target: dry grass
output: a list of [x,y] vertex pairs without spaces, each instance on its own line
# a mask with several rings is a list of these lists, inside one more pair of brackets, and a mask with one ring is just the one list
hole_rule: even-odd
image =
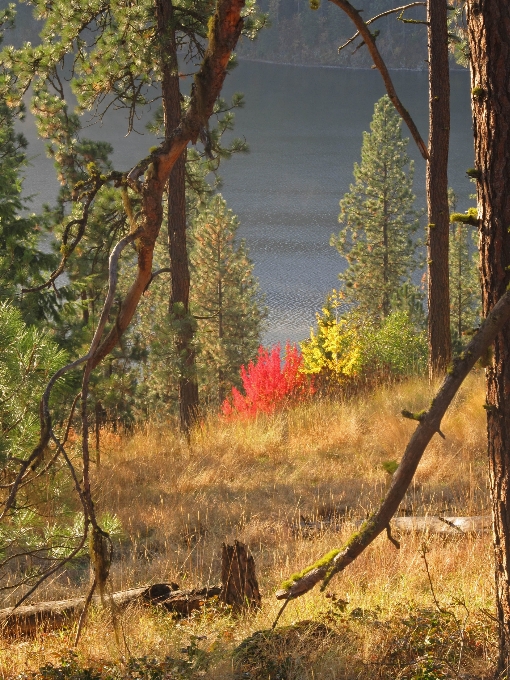
[[[100,508],[118,515],[124,532],[112,571],[114,591],[152,582],[176,581],[183,586],[218,582],[220,543],[237,539],[247,543],[254,554],[264,601],[261,611],[237,619],[214,603],[189,620],[178,621],[155,611],[132,608],[123,615],[120,649],[107,613],[93,612],[78,649],[79,665],[109,666],[120,659],[122,649],[134,657],[169,655],[188,664],[165,675],[150,675],[148,670],[103,672],[103,677],[232,678],[232,649],[255,631],[269,628],[280,606],[271,594],[282,580],[342,543],[350,531],[348,521],[340,531],[327,530],[310,535],[300,529],[299,520],[332,517],[363,519],[380,501],[390,480],[381,463],[399,459],[415,424],[400,417],[400,409],[419,410],[427,406],[433,393],[425,383],[418,380],[382,389],[361,400],[315,402],[275,416],[228,423],[211,418],[196,429],[189,447],[174,430],[150,425],[130,436],[103,435],[102,469],[96,472],[95,485]],[[267,649],[256,651],[254,663],[238,677],[290,680],[309,679],[394,678],[488,677],[493,649],[491,540],[487,538],[427,539],[427,559],[435,592],[444,614],[435,609],[422,551],[424,536],[403,537],[400,552],[382,537],[330,585],[334,598],[316,591],[288,605],[280,624],[285,628],[294,621],[312,620],[324,623],[330,631],[322,639],[293,628],[294,642],[272,637],[276,670],[264,666]],[[427,451],[401,509],[409,514],[486,514],[488,506],[482,376],[471,375],[443,422],[446,442],[436,436]],[[0,674],[5,678],[37,669],[46,662],[56,663],[71,645],[72,630],[38,635],[34,640],[4,641],[0,653]],[[40,598],[75,597],[78,578],[84,592],[89,576],[84,567],[53,583]],[[187,653],[178,652],[191,644]]]

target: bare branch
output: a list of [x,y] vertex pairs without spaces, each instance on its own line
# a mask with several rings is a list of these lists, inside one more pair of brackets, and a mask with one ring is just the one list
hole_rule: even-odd
[[[63,447],[67,441],[69,435],[72,422],[74,415],[76,404],[80,396],[79,392],[75,397],[72,404],[63,441],[60,443],[51,431],[51,437],[55,442],[57,446],[57,449],[55,453],[45,466],[34,476],[29,478],[24,477],[22,482],[19,486],[18,490],[31,483],[42,476],[53,466],[60,454]],[[8,487],[0,487],[1,488],[8,488],[13,485],[8,485]]]
[[87,613],[94,593],[96,588],[96,580],[95,577],[85,600],[83,609],[80,616],[74,642],[74,647],[77,647],[81,634]]
[[[420,1],[421,2],[413,2],[409,4],[393,9],[388,10],[379,14],[365,22],[367,26],[381,18],[400,11],[404,12],[408,9],[418,6],[422,6],[426,7],[428,3]],[[350,39],[338,48],[338,53],[339,53],[356,39],[360,34],[358,30]]]
[[361,554],[388,525],[402,500],[411,482],[423,454],[432,437],[440,430],[441,420],[463,381],[475,364],[478,359],[493,343],[496,337],[510,319],[510,290],[498,301],[460,357],[456,359],[430,407],[419,419],[419,423],[408,444],[400,464],[393,476],[391,486],[378,511],[363,524],[359,531],[354,533],[343,547],[329,554],[308,570],[294,576],[276,593],[277,599],[294,599],[308,592],[318,583],[323,580],[323,588],[335,574],[343,570]]
[[[80,242],[85,232],[91,206],[97,194],[103,185],[108,181],[119,174],[115,172],[110,174],[108,178],[102,180],[100,175],[96,175],[92,178],[94,182],[92,189],[85,194],[87,199],[84,204],[82,218],[71,220],[66,226],[62,238],[62,257],[58,266],[51,274],[47,281],[40,285],[32,288],[23,288],[22,293],[38,292],[55,285],[54,284],[57,278],[64,272],[67,261],[72,253]],[[78,234],[68,246],[68,240],[71,229],[74,225],[78,225]]]
[[18,489],[29,467],[34,470],[42,459],[46,448],[52,436],[51,419],[49,408],[49,401],[52,389],[58,380],[66,373],[91,359],[100,341],[113,302],[118,276],[118,262],[121,252],[127,245],[135,240],[138,235],[136,232],[121,239],[114,248],[110,257],[109,270],[109,290],[103,308],[99,324],[87,354],[64,366],[52,376],[46,387],[40,405],[41,431],[40,440],[27,460],[22,462],[18,473],[12,485],[11,491],[0,514],[0,521],[4,518],[14,503]]
[[[16,602],[10,613],[13,614],[18,607],[30,597],[45,580],[58,571],[76,556],[82,549],[87,541],[88,532],[85,528],[84,534],[75,549],[65,558],[52,568],[48,570],[26,594]],[[7,626],[8,620],[7,618],[3,623],[3,627]]]
[[330,0],[346,13],[350,17],[367,46],[375,66],[380,72],[384,82],[388,96],[398,112],[408,127],[415,142],[422,156],[427,161],[429,157],[429,153],[426,145],[422,139],[416,126],[409,113],[402,104],[397,94],[385,63],[380,54],[375,42],[374,38],[366,24],[361,17],[359,11],[354,8],[348,0]]
[[89,349],[88,356],[92,358],[99,344],[107,322],[111,308],[113,303],[118,281],[118,264],[120,256],[124,248],[135,240],[140,234],[142,230],[138,230],[127,235],[118,242],[112,251],[109,260],[109,286],[107,296],[104,303],[102,313]]
[[[73,199],[84,202],[81,219],[69,221],[64,230],[62,260],[47,282],[37,290],[53,285],[55,280],[64,270],[67,259],[83,236],[86,228],[89,211],[100,188],[109,180],[126,183],[140,195],[141,206],[137,222],[138,229],[119,241],[111,253],[109,265],[109,287],[98,325],[87,353],[59,369],[50,379],[46,386],[40,404],[40,418],[41,428],[39,442],[26,460],[22,461],[8,497],[2,508],[0,519],[4,518],[14,504],[19,487],[31,468],[34,472],[41,464],[49,443],[53,440],[70,469],[77,492],[83,505],[84,529],[82,540],[72,557],[84,545],[88,534],[92,534],[91,557],[93,561],[95,582],[102,596],[111,560],[111,542],[107,533],[101,530],[97,523],[90,489],[87,429],[87,407],[88,385],[91,372],[117,344],[130,323],[142,295],[151,279],[153,252],[163,219],[162,199],[172,168],[190,141],[196,143],[207,124],[222,88],[230,58],[241,33],[244,21],[241,15],[246,0],[217,0],[215,11],[208,24],[208,41],[201,67],[195,77],[189,107],[181,122],[156,151],[136,165],[126,179],[119,173],[112,173],[107,177],[94,173],[86,183],[86,191],[77,195],[82,186],[75,185]],[[82,416],[83,479],[80,480],[64,448],[53,432],[49,401],[54,386],[60,377],[85,363],[81,390]],[[122,302],[117,316],[108,333],[105,330],[113,304],[118,275],[118,262],[122,249],[134,241],[138,258],[136,276]],[[42,581],[68,561],[69,557],[47,573],[23,598],[24,601]]]
[[158,270],[151,275],[151,277],[144,290],[144,294],[146,292],[151,284],[154,280],[155,278],[164,273],[171,273],[171,268],[167,267]]

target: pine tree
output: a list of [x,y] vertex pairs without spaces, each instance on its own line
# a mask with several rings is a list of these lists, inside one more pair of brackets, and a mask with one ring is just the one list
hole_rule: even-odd
[[235,244],[236,233],[239,225],[238,220],[227,207],[221,195],[216,195],[210,201],[206,208],[198,213],[193,229],[193,249],[191,255],[192,278],[191,305],[198,322],[199,368],[201,391],[210,402],[221,404],[232,385],[238,385],[240,365],[246,364],[256,356],[265,310],[261,308],[257,282],[253,276],[253,265],[247,255],[244,243]]
[[[152,255],[165,213],[167,218],[169,256],[171,264],[169,304],[175,321],[181,324],[175,335],[176,355],[180,365],[180,419],[183,430],[188,431],[198,407],[189,301],[190,282],[186,238],[187,227],[185,181],[188,142],[201,142],[204,155],[218,159],[217,139],[209,127],[209,118],[214,114],[232,115],[218,97],[228,68],[233,65],[232,51],[242,30],[252,38],[265,20],[257,15],[254,1],[235,0],[238,4],[231,8],[231,0],[185,0],[177,3],[142,0],[136,3],[107,1],[99,5],[70,4],[63,0],[49,6],[40,0],[31,0],[35,18],[44,21],[41,44],[35,47],[27,43],[19,50],[9,47],[3,53],[3,61],[12,70],[2,89],[17,101],[31,85],[36,95],[32,102],[40,133],[52,142],[61,171],[61,181],[68,184],[74,205],[74,229],[65,224],[69,243],[64,243],[63,259],[68,260],[83,237],[99,185],[113,183],[115,188],[123,190],[131,203],[138,199],[137,210],[129,210],[131,231],[141,227],[151,235],[139,242],[148,252],[138,251],[138,284],[129,288],[119,310],[121,321],[111,328],[100,352],[102,359],[115,346],[128,324],[150,277]],[[156,90],[160,92],[163,108],[163,138],[160,145],[150,148],[144,159],[134,159],[133,173],[123,171],[103,173],[97,166],[82,180],[77,169],[75,137],[71,132],[75,119],[67,110],[63,81],[68,75],[62,64],[66,55],[72,64],[71,88],[78,102],[77,112],[91,111],[92,120],[99,120],[111,110],[127,109],[127,133],[132,132],[140,115],[152,104]],[[177,56],[186,62],[186,78],[195,77],[190,94],[181,93],[182,79]],[[152,188],[142,191],[142,183]]]
[[[238,221],[219,194],[206,200],[196,195],[193,202],[189,191],[189,211],[191,223],[188,234],[190,258],[191,281],[189,322],[193,325],[194,347],[201,404],[217,406],[232,385],[240,387],[240,366],[246,364],[256,356],[265,312],[256,280],[252,273],[253,267],[243,242],[236,243]],[[134,369],[137,375],[136,408],[141,416],[154,418],[167,417],[178,409],[180,374],[175,339],[180,323],[172,315],[168,306],[167,290],[169,270],[167,249],[161,243],[156,246],[154,268],[162,274],[157,276],[144,296],[135,322],[125,338],[126,345],[139,344],[146,352]]]
[[[15,121],[17,117],[22,118],[24,113],[23,106],[9,107],[5,100],[0,99],[0,298],[4,299],[8,298],[22,309],[26,321],[33,322],[54,311],[55,298],[53,292],[36,302],[21,298],[21,288],[41,283],[44,279],[44,270],[51,266],[53,262],[52,256],[40,251],[40,241],[44,227],[42,219],[36,215],[26,213],[30,203],[22,197],[23,180],[22,172],[28,161],[26,153],[27,142],[23,134],[15,132]],[[10,9],[0,13],[0,29],[12,21],[12,14]],[[0,32],[0,44],[3,39]]]
[[402,138],[400,117],[386,95],[376,103],[370,132],[364,133],[361,154],[361,163],[354,166],[355,182],[340,203],[341,210],[338,221],[344,226],[337,237],[332,236],[331,243],[348,262],[348,267],[339,277],[345,284],[344,294],[347,301],[358,305],[360,312],[380,318],[386,318],[391,311],[391,300],[403,283],[409,280],[412,273],[418,265],[417,251],[418,243],[413,237],[419,224],[417,211],[413,207],[415,197],[412,190],[413,180],[413,163],[409,158],[406,151],[408,140]]

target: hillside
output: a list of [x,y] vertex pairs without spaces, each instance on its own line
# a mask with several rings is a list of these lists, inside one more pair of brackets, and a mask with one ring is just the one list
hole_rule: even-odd
[[[359,39],[339,54],[337,48],[353,35],[352,23],[342,11],[330,2],[323,2],[317,11],[311,11],[306,0],[260,0],[259,8],[268,15],[270,26],[262,31],[258,38],[252,42],[244,36],[237,51],[239,58],[263,60],[291,64],[337,66],[353,68],[370,68],[372,63],[366,49],[356,49]],[[389,67],[395,69],[417,69],[422,70],[426,68],[427,50],[426,27],[422,25],[404,24],[393,14],[378,21],[373,27],[379,29],[378,46]],[[32,8],[24,4],[18,4],[16,30],[6,32],[6,42],[19,46],[25,41],[38,42],[38,26],[32,16]],[[363,5],[363,16],[366,20],[396,5],[392,0],[367,0]],[[424,19],[424,9],[419,7],[407,11],[406,17],[412,19]],[[0,0],[0,9],[9,5],[8,0]],[[456,66],[452,59],[452,67]]]
[[[262,610],[238,616],[213,601],[188,619],[174,620],[162,610],[133,607],[121,615],[117,641],[108,613],[97,610],[89,619],[75,657],[68,655],[76,626],[24,640],[3,641],[0,659],[3,677],[67,678],[104,680],[116,678],[244,678],[281,680],[379,678],[487,678],[495,649],[491,545],[490,535],[442,538],[420,534],[402,535],[399,551],[383,536],[321,594],[318,589],[288,605],[275,634],[251,635],[271,627],[279,607],[273,593],[285,577],[343,543],[356,523],[377,506],[390,480],[382,464],[398,459],[415,424],[400,417],[400,408],[421,409],[432,394],[425,382],[416,380],[382,388],[363,398],[320,400],[270,417],[226,423],[213,416],[194,432],[189,448],[172,428],[150,425],[131,435],[102,433],[103,467],[93,475],[100,508],[118,518],[112,586],[114,590],[170,580],[184,586],[218,582],[220,544],[238,539],[248,544],[253,553],[263,598]],[[485,456],[485,418],[482,374],[471,375],[442,424],[447,439],[434,438],[401,507],[401,514],[480,515],[489,512]],[[38,592],[39,599],[68,598],[88,589],[88,564],[81,557],[67,573]],[[18,676],[67,657],[63,669]]]

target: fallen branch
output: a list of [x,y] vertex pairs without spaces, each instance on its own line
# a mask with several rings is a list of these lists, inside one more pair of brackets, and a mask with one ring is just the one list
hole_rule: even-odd
[[419,423],[408,444],[399,466],[393,476],[391,485],[378,511],[366,520],[358,531],[354,532],[344,546],[327,554],[315,564],[290,577],[276,594],[277,599],[287,600],[296,598],[310,591],[318,583],[323,581],[323,589],[335,574],[343,570],[359,556],[389,524],[405,495],[428,443],[440,429],[442,418],[465,378],[474,366],[479,357],[492,345],[497,335],[510,319],[510,294],[508,290],[496,304],[462,354],[455,361],[444,380],[440,389],[430,406],[420,417]]
[[[82,613],[86,597],[82,597],[68,600],[44,602],[28,606],[12,607],[0,610],[0,626],[5,634],[11,635],[34,634],[38,628],[43,627],[47,630],[59,628],[76,620]],[[123,608],[133,603],[163,606],[167,611],[187,617],[192,611],[201,607],[205,601],[221,594],[221,586],[215,586],[198,589],[180,590],[173,584],[167,584],[163,583],[145,587],[116,592],[111,596],[116,608]],[[100,596],[92,598],[92,604],[100,604]]]
[[[469,517],[426,515],[428,516],[410,516],[394,517],[391,521],[389,527],[398,534],[409,533],[422,533],[446,535],[467,535],[488,533],[491,529],[491,516],[475,516]],[[325,531],[341,531],[346,525],[362,526],[362,521],[340,520],[330,520],[312,521],[301,517],[299,525],[299,532],[309,537]]]
[[392,530],[399,533],[423,533],[444,535],[446,536],[475,535],[487,533],[491,530],[491,516],[458,517],[424,516],[422,517],[396,517],[391,520],[390,525]]

